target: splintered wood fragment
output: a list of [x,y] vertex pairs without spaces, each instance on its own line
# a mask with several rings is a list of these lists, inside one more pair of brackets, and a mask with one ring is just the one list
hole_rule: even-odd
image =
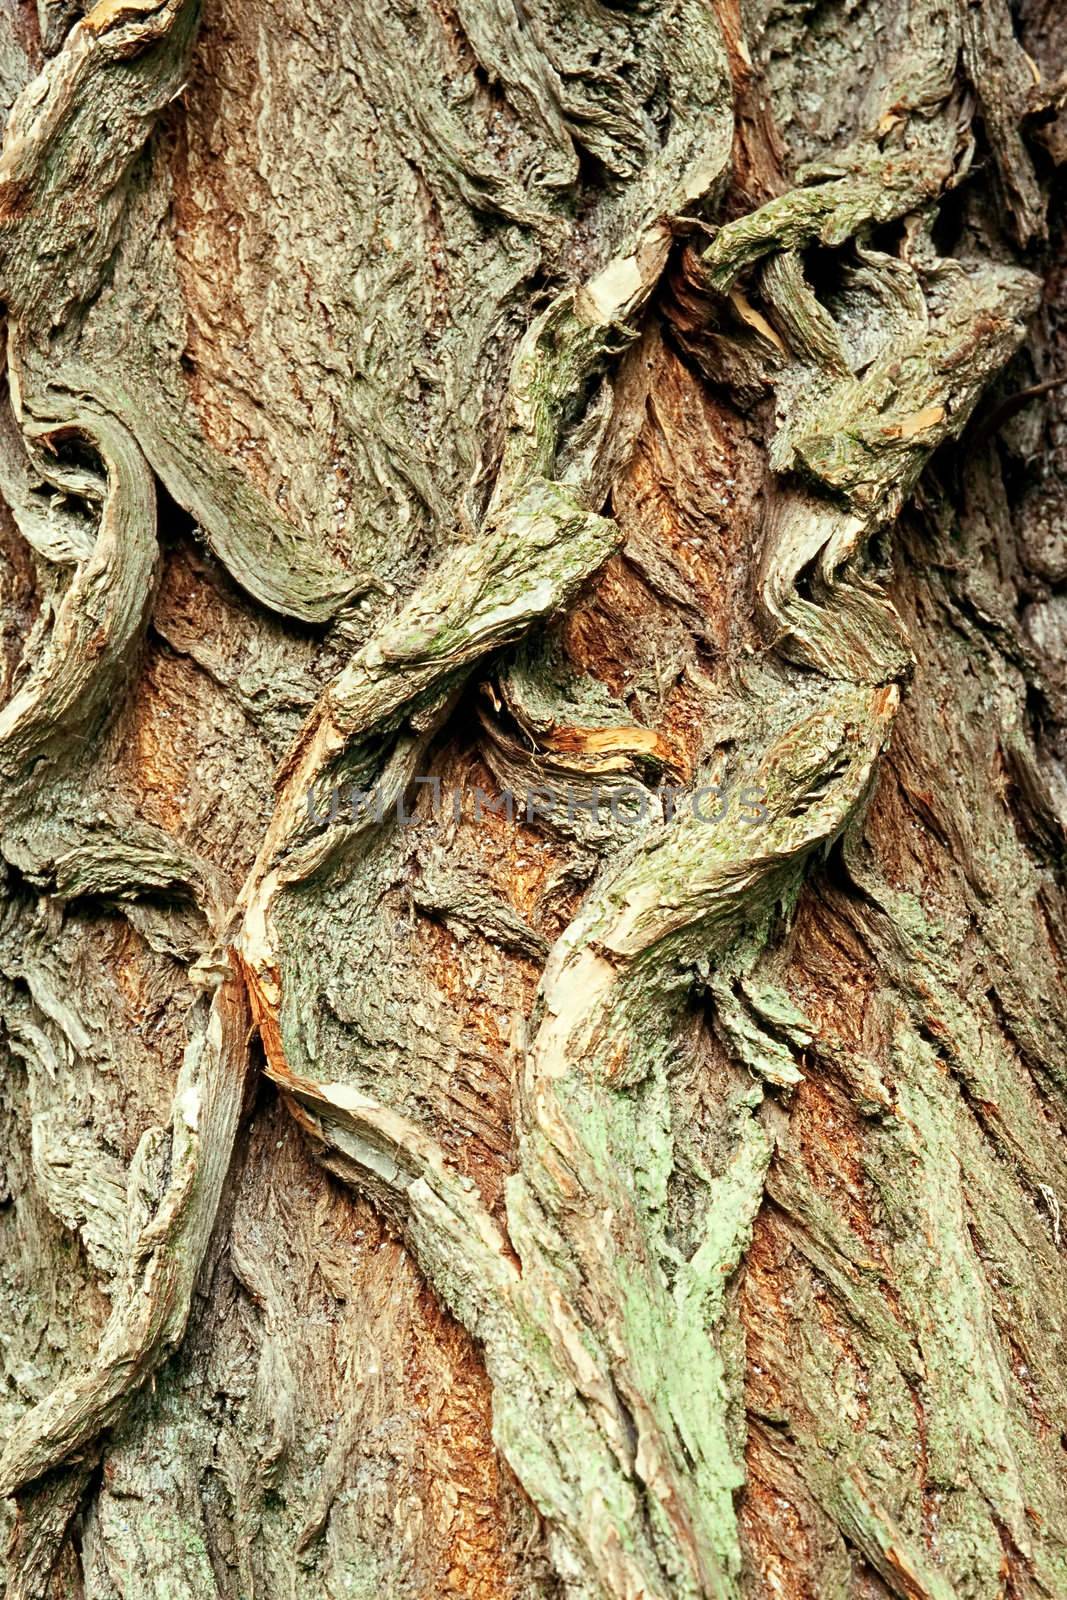
[[545,744],[554,751],[583,754],[627,754],[651,756],[665,762],[670,761],[672,753],[669,745],[657,731],[643,727],[591,728],[563,725],[556,725],[545,737]]
[[908,439],[937,425],[944,420],[946,413],[945,408],[939,404],[934,404],[904,418],[900,421],[886,426],[882,431],[884,436],[891,439]]
[[739,288],[735,286],[729,292],[729,300],[743,321],[772,343],[782,356],[788,358],[789,350],[768,319],[751,304]]

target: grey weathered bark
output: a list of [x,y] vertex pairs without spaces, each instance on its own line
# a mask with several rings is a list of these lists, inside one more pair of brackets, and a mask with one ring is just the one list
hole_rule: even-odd
[[3,620],[0,1182],[0,1415],[10,1598],[539,1597],[970,1597],[1067,1595],[1067,1347],[1063,830],[1067,807],[1067,340],[1065,75],[1052,0],[835,0],[790,6],[717,0],[363,0],[351,7],[211,0],[7,0],[0,12],[0,288],[7,333],[0,455]]

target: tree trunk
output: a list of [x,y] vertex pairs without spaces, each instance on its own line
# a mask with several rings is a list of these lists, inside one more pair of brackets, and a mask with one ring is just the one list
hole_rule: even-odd
[[1067,76],[1055,54],[1057,0],[840,0],[790,5],[730,0],[312,0],[6,0],[0,13],[0,296],[4,309],[0,1001],[6,1059],[0,1094],[0,1460],[10,1600],[697,1600],[986,1600],[1067,1595],[1067,1190],[1063,855],[1067,778],[1067,215]]

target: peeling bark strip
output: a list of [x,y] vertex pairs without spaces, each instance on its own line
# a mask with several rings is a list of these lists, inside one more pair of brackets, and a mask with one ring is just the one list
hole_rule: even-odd
[[[670,0],[629,8],[533,3],[322,8],[231,0],[45,0],[0,14],[0,292],[6,325],[0,520],[0,1017],[9,1060],[0,1096],[0,1493],[8,1504],[10,1600],[466,1595],[482,1600],[704,1600],[1052,1597],[1067,1593],[1067,1424],[1061,1212],[1067,1200],[1063,857],[1067,698],[1063,63],[1042,1],[887,0],[802,11]],[[759,827],[708,826],[700,796],[756,795]]]
[[220,1192],[230,1159],[244,1084],[247,1020],[242,991],[229,981],[220,987],[208,1018],[190,1044],[177,1086],[170,1133],[151,1128],[141,1141],[131,1165],[127,1198],[127,1250],[122,1274],[113,1291],[113,1309],[91,1368],[56,1389],[17,1425],[0,1458],[0,1489],[7,1496],[45,1473],[117,1421],[134,1391],[178,1344],[184,1334],[194,1284],[214,1220]]

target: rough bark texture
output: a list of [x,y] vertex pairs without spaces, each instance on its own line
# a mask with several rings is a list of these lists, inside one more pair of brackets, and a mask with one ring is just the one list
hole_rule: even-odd
[[4,0],[0,12],[0,290],[6,333],[0,444],[0,867],[0,1468],[9,1600],[765,1600],[1054,1600],[1067,1594],[1067,1006],[1062,865],[1067,802],[1067,365],[1067,85],[1054,0],[465,0],[273,0]]

